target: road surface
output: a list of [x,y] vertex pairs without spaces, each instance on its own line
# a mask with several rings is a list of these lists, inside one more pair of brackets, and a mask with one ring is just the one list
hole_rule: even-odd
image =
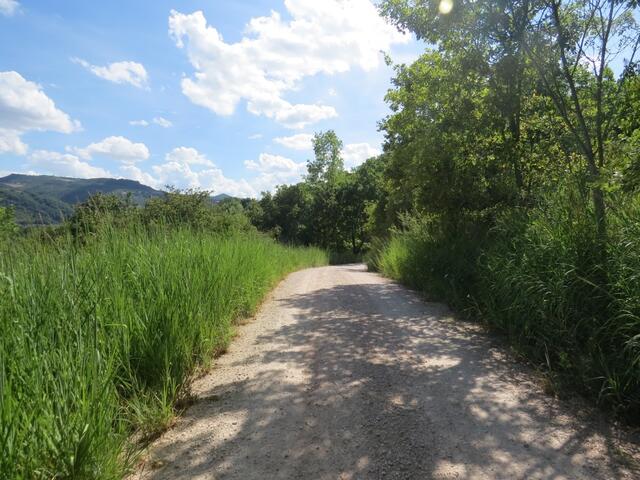
[[502,345],[476,325],[454,320],[445,306],[423,302],[416,294],[357,265],[309,269],[292,274],[273,291],[253,321],[241,326],[228,352],[219,358],[211,372],[196,381],[192,389],[198,400],[178,421],[176,426],[154,443],[134,479],[233,479],[237,480],[314,479],[591,479],[640,478],[634,466],[640,455],[632,433],[621,434],[597,414],[546,395],[533,374],[509,356]]

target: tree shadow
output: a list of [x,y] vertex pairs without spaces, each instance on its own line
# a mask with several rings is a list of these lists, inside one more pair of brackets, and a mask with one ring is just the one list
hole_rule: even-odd
[[[570,406],[542,394],[525,367],[514,363],[497,341],[473,324],[454,321],[444,306],[425,302],[402,287],[362,272],[359,266],[341,267],[352,282],[273,300],[290,320],[254,339],[252,344],[269,346],[224,367],[238,370],[238,376],[201,393],[201,400],[187,411],[167,444],[159,443],[152,456],[164,461],[159,469],[145,471],[146,478],[319,479],[360,479],[499,478],[503,479],[620,478],[633,475],[619,459],[616,433],[605,420],[570,410]],[[207,423],[215,417],[218,430],[212,432]]]

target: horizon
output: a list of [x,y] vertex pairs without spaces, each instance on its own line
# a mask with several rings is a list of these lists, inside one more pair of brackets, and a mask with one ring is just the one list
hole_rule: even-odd
[[[86,178],[55,175],[44,174],[22,173],[17,173],[9,173],[0,177],[0,181],[4,180],[12,176],[43,177],[67,180],[80,180],[89,182],[102,180],[123,181],[132,182],[159,192],[166,193],[168,189],[174,187],[171,185],[167,185],[159,187],[154,187],[143,183],[137,180],[128,178],[100,177]],[[211,198],[224,197],[242,199],[251,197],[239,197],[223,192],[208,191]],[[207,190],[201,189],[203,191]]]

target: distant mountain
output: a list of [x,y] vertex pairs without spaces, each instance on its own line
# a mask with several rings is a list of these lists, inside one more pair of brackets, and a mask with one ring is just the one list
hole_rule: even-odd
[[12,174],[0,179],[0,206],[11,206],[15,209],[17,221],[23,225],[42,225],[59,223],[72,214],[74,205],[84,201],[92,195],[98,193],[112,194],[124,196],[130,193],[134,202],[142,204],[151,198],[163,195],[163,192],[141,184],[133,180],[105,178],[93,179],[83,179],[49,176],[39,176]]
[[223,202],[221,201],[236,198],[224,193],[221,194],[215,195],[212,197],[211,197],[213,202],[216,203]]

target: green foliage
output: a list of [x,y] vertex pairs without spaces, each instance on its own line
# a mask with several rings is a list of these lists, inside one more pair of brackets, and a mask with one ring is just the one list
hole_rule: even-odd
[[170,189],[166,194],[149,200],[140,211],[140,215],[144,224],[153,226],[163,225],[174,226],[184,226],[195,229],[219,233],[229,233],[233,231],[248,231],[252,229],[248,218],[245,214],[242,205],[238,200],[229,198],[216,203],[212,202],[210,192],[194,190],[184,190]]
[[[232,334],[234,320],[252,312],[265,293],[286,273],[299,268],[327,263],[326,255],[319,250],[285,247],[256,234],[217,236],[202,230],[184,227],[150,231],[146,226],[133,222],[124,227],[108,223],[94,240],[79,247],[69,235],[52,245],[37,238],[25,238],[0,257],[0,461],[0,477],[10,479],[71,478],[120,478],[134,451],[126,439],[137,429],[144,438],[164,428],[173,414],[173,404],[185,393],[185,384],[197,365],[204,363],[217,351],[224,349]],[[122,206],[103,196],[92,205],[111,214]],[[81,213],[93,219],[98,210],[87,207]]]
[[141,207],[136,206],[130,196],[124,196],[97,194],[90,197],[84,202],[77,205],[67,224],[74,238],[84,241],[97,236],[111,228],[125,228],[129,225],[144,225],[149,231],[160,230],[167,228],[185,228],[219,234],[228,234],[234,232],[249,232],[254,230],[241,202],[236,199],[228,198],[216,203],[212,202],[209,192],[193,190],[182,191],[171,188],[166,194],[150,199]]
[[306,179],[308,183],[313,184],[323,183],[332,185],[339,181],[341,175],[344,171],[344,164],[341,155],[343,144],[332,129],[326,132],[315,133],[313,140],[313,146],[315,158],[307,163],[308,174]]
[[523,355],[591,397],[637,421],[640,416],[640,395],[637,251],[640,127],[640,95],[637,64],[631,62],[617,81],[609,64],[618,51],[635,52],[639,30],[632,10],[636,2],[604,2],[456,1],[450,14],[438,14],[438,1],[382,0],[379,10],[401,29],[410,30],[431,45],[412,65],[396,65],[393,86],[386,98],[392,112],[379,124],[385,135],[384,169],[375,208],[367,212],[378,236],[368,257],[371,267],[476,316],[505,333]]
[[142,205],[150,198],[163,195],[163,193],[152,188],[131,180],[121,179],[77,179],[42,175],[40,176],[12,174],[6,177],[0,178],[0,206],[12,206],[15,210],[17,222],[23,226],[49,225],[62,223],[72,215],[75,205],[84,202],[96,193],[100,192],[106,195],[114,195],[123,199],[129,195],[133,204]]
[[418,217],[402,215],[402,228],[393,229],[389,238],[385,241],[379,242],[368,256],[369,267],[423,292],[432,299],[445,300],[455,306],[463,308],[467,306],[467,294],[475,284],[477,275],[476,264],[487,233],[483,223],[470,218],[452,225],[433,215]]
[[0,245],[4,242],[8,240],[16,234],[18,230],[18,228],[15,222],[13,209],[0,206]]
[[477,222],[468,222],[466,231],[447,232],[435,218],[405,218],[404,229],[394,231],[389,239],[373,250],[368,259],[370,267],[423,292],[431,298],[447,301],[505,334],[520,353],[555,376],[557,380],[595,398],[600,405],[612,408],[633,422],[640,418],[640,285],[637,278],[640,265],[640,204],[637,197],[618,197],[618,206],[611,216],[608,264],[600,264],[599,246],[589,199],[572,187],[549,194],[535,209],[522,208],[508,209],[499,214],[494,226],[489,232],[477,231]]
[[[314,141],[315,159],[308,162],[308,174],[304,182],[293,185],[280,185],[274,194],[266,192],[258,202],[246,201],[244,207],[253,225],[283,242],[306,245],[317,245],[333,252],[334,258],[356,259],[360,253],[368,248],[375,225],[370,220],[376,210],[376,204],[384,198],[382,159],[370,159],[350,173],[344,170],[341,154],[342,143],[333,131],[316,134]],[[344,255],[347,250],[351,251],[350,255]]]
[[640,316],[637,271],[640,250],[637,238],[640,215],[637,199],[618,197],[619,207],[611,213],[607,264],[600,263],[599,244],[588,199],[577,195],[571,190],[553,194],[539,209],[509,213],[500,218],[495,228],[494,237],[479,263],[479,280],[474,298],[483,320],[507,333],[514,344],[529,358],[555,373],[563,383],[568,383],[597,399],[601,405],[610,406],[632,419],[640,416],[640,366],[637,339],[640,334]]

